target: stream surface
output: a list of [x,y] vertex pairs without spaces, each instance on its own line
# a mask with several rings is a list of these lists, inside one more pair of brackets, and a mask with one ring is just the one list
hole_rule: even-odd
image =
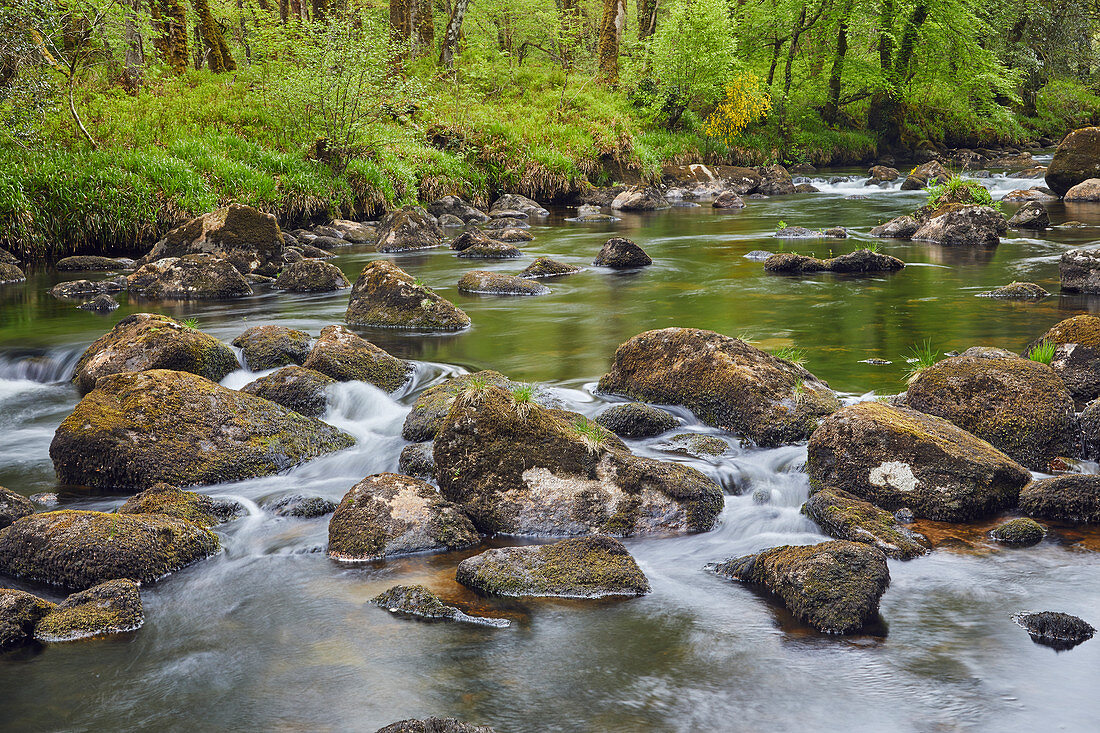
[[[569,409],[595,416],[610,400],[594,391],[617,346],[643,330],[675,326],[699,327],[751,339],[759,348],[804,350],[807,367],[849,399],[901,391],[908,349],[928,338],[940,353],[988,344],[1018,351],[1063,317],[1100,310],[1100,300],[1058,294],[1057,258],[1067,249],[1092,243],[1100,230],[1100,205],[1048,205],[1053,224],[1079,219],[1091,227],[1008,234],[996,250],[957,249],[892,240],[872,240],[910,265],[895,275],[864,277],[770,275],[743,255],[754,249],[840,255],[869,243],[869,228],[923,204],[925,193],[867,187],[855,169],[814,174],[822,193],[750,201],[740,212],[688,206],[597,225],[566,222],[576,211],[561,208],[533,226],[520,261],[461,261],[448,248],[389,257],[469,313],[473,328],[453,336],[355,329],[393,354],[419,362],[414,382],[393,396],[359,382],[334,387],[326,420],[358,437],[359,445],[280,475],[199,489],[246,505],[249,515],[217,528],[224,551],[142,590],[147,622],[139,632],[0,655],[0,728],[7,730],[251,730],[368,731],[407,717],[453,716],[509,733],[529,731],[956,731],[1095,730],[1100,714],[1100,639],[1061,653],[1035,643],[1009,617],[1023,610],[1064,610],[1100,626],[1100,542],[1087,532],[1057,531],[1036,547],[1018,551],[991,546],[980,527],[928,526],[941,547],[928,557],[890,564],[892,582],[881,602],[882,628],[875,634],[837,639],[810,631],[765,596],[702,571],[703,564],[781,544],[808,544],[827,539],[798,510],[808,494],[804,445],[765,450],[732,446],[722,457],[704,460],[667,453],[660,438],[629,443],[637,453],[694,464],[727,488],[726,507],[716,530],[695,536],[625,540],[654,587],[650,596],[625,601],[504,600],[480,598],[453,581],[457,561],[487,547],[533,541],[496,538],[475,549],[349,567],[325,556],[328,519],[279,519],[260,506],[281,494],[306,493],[337,500],[364,475],[397,469],[403,419],[418,392],[459,372],[488,368],[551,388]],[[54,430],[79,400],[67,377],[85,347],[128,313],[150,311],[197,319],[199,328],[227,342],[249,326],[277,323],[317,334],[324,325],[342,322],[349,294],[291,295],[258,288],[254,297],[219,303],[127,302],[109,317],[88,313],[46,294],[52,284],[85,275],[38,269],[24,286],[0,287],[0,484],[26,495],[56,490],[48,449]],[[598,268],[547,282],[553,294],[530,298],[461,295],[455,283],[470,268],[517,272],[541,254],[585,267],[610,235],[631,237],[654,258],[654,266],[630,273]],[[470,613],[511,618],[506,629],[401,619],[367,603],[395,583],[423,583]],[[975,294],[1016,280],[1036,282],[1056,294],[1038,303],[990,300]],[[850,228],[849,240],[778,240],[770,235],[781,220],[792,226]],[[353,281],[365,263],[382,255],[351,246],[333,260]],[[111,509],[125,498],[62,495],[62,507]],[[995,176],[985,181],[995,196],[1043,182]],[[0,577],[0,583],[61,600],[58,590]],[[679,409],[683,430],[719,434]],[[223,382],[237,389],[258,375],[241,369]]]

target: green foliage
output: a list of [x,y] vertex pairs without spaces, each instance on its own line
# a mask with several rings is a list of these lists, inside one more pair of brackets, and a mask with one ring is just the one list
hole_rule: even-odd
[[609,432],[601,426],[585,417],[581,416],[574,421],[573,427],[576,433],[581,437],[590,453],[597,453],[610,436]]
[[187,328],[192,329],[197,329],[199,326],[199,321],[195,318],[189,318],[183,321],[183,325]]
[[1057,344],[1049,340],[1043,340],[1028,351],[1028,359],[1037,362],[1045,364],[1050,364],[1057,350]]
[[950,203],[972,204],[986,206],[993,206],[994,202],[988,189],[976,181],[970,179],[966,179],[956,175],[943,184],[937,184],[927,188],[927,204],[934,208]]
[[876,241],[872,241],[864,248],[873,253],[878,253],[880,250],[881,244]]
[[933,346],[930,338],[911,346],[905,361],[911,366],[905,375],[905,381],[911,384],[921,372],[935,364],[937,361],[937,351]]
[[800,366],[806,363],[806,351],[792,347],[782,347],[771,352],[773,356]]

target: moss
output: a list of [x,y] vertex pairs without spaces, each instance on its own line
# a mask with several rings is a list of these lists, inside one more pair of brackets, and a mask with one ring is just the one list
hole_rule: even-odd
[[251,371],[260,371],[285,366],[290,364],[301,365],[308,356],[313,339],[307,333],[277,325],[265,325],[250,328],[235,338],[231,344],[242,349],[245,363]]
[[980,293],[978,296],[1001,299],[1037,300],[1049,297],[1051,294],[1039,285],[1027,282],[1014,282],[993,290]]
[[274,283],[276,289],[300,293],[329,292],[351,287],[351,283],[339,268],[329,263],[313,259],[307,259],[285,266]]
[[31,500],[4,487],[0,486],[0,529],[10,524],[21,517],[31,514],[35,511],[35,506]]
[[342,326],[332,325],[324,328],[309,355],[303,363],[303,367],[314,370],[338,381],[366,381],[388,392],[395,391],[407,382],[413,369],[412,364],[396,358]]
[[470,325],[470,318],[452,303],[420,284],[400,268],[386,260],[375,260],[365,266],[353,288],[346,314],[347,323],[380,327],[436,331],[452,331],[464,329]]
[[520,273],[519,277],[532,279],[562,276],[581,272],[583,268],[578,267],[557,261],[547,257],[538,257]]
[[19,267],[14,264],[4,263],[0,263],[0,285],[15,284],[25,282],[26,278],[25,274]]
[[497,385],[509,390],[519,386],[497,371],[484,370],[470,374],[456,376],[441,384],[431,387],[420,394],[406,418],[402,430],[402,438],[412,442],[422,442],[434,439],[451,409],[456,397],[472,387],[491,384]]
[[168,257],[178,257],[200,253],[209,253],[221,259],[232,261],[242,273],[252,272],[272,276],[277,273],[282,263],[284,239],[275,217],[248,206],[232,204],[198,217],[169,232],[139,263],[144,264]]
[[82,256],[72,256],[63,258],[57,261],[56,268],[61,271],[115,271],[123,269],[127,269],[124,263],[116,259],[106,257],[86,255]]
[[513,245],[505,242],[494,240],[488,243],[477,243],[464,248],[458,253],[457,257],[467,259],[513,259],[522,256],[522,251]]
[[674,428],[680,423],[676,417],[665,411],[642,403],[628,403],[613,405],[601,412],[596,419],[596,423],[622,437],[631,438],[653,437]]
[[1035,341],[1033,345],[1045,340],[1057,344],[1076,344],[1092,348],[1100,347],[1100,317],[1089,315],[1080,315],[1063,320],[1049,329],[1045,334]]
[[684,433],[673,436],[669,441],[672,451],[683,454],[697,457],[712,456],[718,456],[726,452],[729,448],[729,443],[719,437],[694,433]]
[[55,642],[76,640],[105,634],[132,631],[141,627],[145,620],[137,582],[127,579],[119,579],[105,582],[82,592],[74,593],[41,620],[35,627],[35,636],[39,641]]
[[990,536],[994,539],[1005,544],[1020,546],[1030,546],[1041,542],[1045,534],[1044,527],[1030,518],[1017,518],[1001,524],[990,532]]
[[828,489],[815,492],[802,507],[802,513],[810,517],[828,535],[838,539],[870,544],[882,551],[889,557],[899,559],[910,559],[928,553],[931,545],[925,537],[909,530],[899,523],[892,514],[838,489]]
[[432,454],[433,446],[431,442],[425,443],[414,443],[406,446],[402,449],[399,459],[399,471],[406,475],[429,480],[433,480],[435,476],[435,466]]
[[12,648],[29,642],[33,637],[34,628],[38,621],[55,609],[55,604],[23,591],[12,589],[0,588],[0,651]]
[[282,368],[271,374],[253,381],[241,388],[241,392],[254,395],[274,402],[305,416],[321,417],[327,411],[327,388],[337,381],[312,369],[291,365]]
[[428,618],[454,618],[458,609],[445,604],[433,593],[423,585],[407,586],[398,585],[390,588],[372,599],[373,604],[386,609]]
[[1020,510],[1029,517],[1033,517],[1093,524],[1100,523],[1100,476],[1076,474],[1067,474],[1051,478],[1032,481],[1020,493],[1019,504]]
[[175,259],[155,262],[144,266],[128,278],[130,295],[159,300],[219,300],[236,298],[252,295],[253,291],[246,280],[232,262],[217,258],[209,253],[187,255]]
[[165,483],[159,483],[144,491],[129,498],[117,511],[121,514],[161,514],[190,522],[206,527],[211,527],[230,519],[240,507],[235,503],[217,502],[208,496],[183,490]]
[[458,282],[458,288],[460,292],[472,293],[506,295],[522,295],[527,296],[547,294],[551,292],[549,288],[519,277],[481,270],[475,270],[464,274]]

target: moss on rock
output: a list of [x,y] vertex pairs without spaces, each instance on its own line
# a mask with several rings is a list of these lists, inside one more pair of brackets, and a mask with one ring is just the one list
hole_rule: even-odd
[[492,370],[485,370],[454,377],[441,384],[429,388],[420,394],[406,418],[402,430],[402,438],[412,442],[421,442],[433,440],[447,417],[456,398],[468,390],[476,390],[492,383],[507,390],[512,390],[520,386],[500,373]]
[[26,281],[25,273],[16,265],[14,264],[0,262],[0,285],[8,285],[22,283]]
[[1029,345],[1023,355],[1044,341],[1056,344],[1056,349],[1050,364],[1078,403],[1085,403],[1100,396],[1100,318],[1090,315],[1080,315],[1061,321]]
[[183,490],[165,483],[159,483],[146,490],[132,496],[116,511],[121,514],[161,514],[190,522],[206,527],[211,527],[229,520],[243,510],[237,502],[219,502],[206,495]]
[[208,254],[196,254],[175,258],[167,258],[148,263],[127,278],[128,289],[132,295],[155,300],[225,300],[247,296],[253,293],[248,281],[231,262]]
[[408,380],[413,368],[410,363],[395,357],[341,325],[332,325],[324,328],[302,366],[316,371],[338,381],[366,381],[388,392],[392,392],[403,386]]
[[458,282],[458,288],[460,292],[483,294],[528,296],[550,294],[550,289],[545,286],[520,277],[482,270],[466,272]]
[[443,231],[434,217],[420,206],[407,206],[386,215],[380,223],[377,232],[377,247],[379,252],[388,253],[423,249],[441,246]]
[[470,318],[452,303],[418,282],[402,269],[387,260],[375,260],[365,266],[353,288],[346,314],[347,323],[378,327],[432,331],[451,331],[460,330],[470,325]]
[[487,726],[478,726],[463,722],[453,718],[445,718],[430,717],[423,719],[408,719],[396,722],[379,729],[376,733],[495,733],[494,729]]
[[351,287],[351,283],[339,268],[332,264],[315,259],[305,259],[285,266],[274,283],[276,289],[300,293],[329,292]]
[[631,240],[620,237],[613,237],[607,240],[593,261],[592,265],[619,269],[641,267],[651,265],[653,260],[644,250]]
[[682,433],[671,437],[668,442],[667,449],[674,453],[699,458],[720,456],[730,448],[729,443],[719,437],[695,433]]
[[505,619],[479,617],[468,615],[456,607],[447,605],[437,596],[423,585],[406,586],[397,584],[372,599],[372,603],[390,612],[436,620],[448,620],[502,628],[509,626],[509,621]]
[[533,279],[563,276],[580,272],[584,269],[546,257],[538,257],[519,274],[521,278]]
[[1052,478],[1036,480],[1025,486],[1020,493],[1019,504],[1020,511],[1028,516],[1049,519],[1092,524],[1100,523],[1100,476],[1080,474],[1066,474]]
[[34,627],[38,621],[54,609],[55,604],[23,591],[5,588],[0,588],[0,651],[16,647],[29,642],[33,639]]
[[433,456],[434,445],[431,441],[424,443],[414,443],[407,445],[403,448],[399,457],[399,471],[403,474],[427,480],[435,480],[435,466]]
[[596,423],[622,437],[631,438],[639,438],[652,437],[668,431],[680,425],[678,419],[670,413],[643,403],[631,403],[611,405],[596,417]]
[[83,591],[72,594],[38,622],[34,630],[35,639],[46,642],[64,642],[108,634],[134,631],[144,624],[144,614],[138,584],[128,579],[118,579],[105,582]]
[[252,273],[274,276],[282,265],[284,238],[275,217],[247,205],[232,204],[191,220],[171,231],[155,245],[149,253],[138,261],[138,265],[144,265],[161,259],[196,254],[210,254],[230,262],[241,274]]
[[814,493],[802,507],[802,513],[808,516],[828,535],[838,539],[869,544],[877,548],[889,557],[897,559],[909,559],[920,556],[930,551],[931,545],[925,537],[910,530],[896,520],[894,515],[839,489],[826,489]]
[[260,378],[244,386],[240,391],[269,400],[301,414],[312,417],[321,417],[327,411],[327,388],[337,381],[312,369],[292,365],[284,367],[269,375]]
[[35,507],[32,501],[26,497],[0,485],[0,528],[6,527],[21,517],[34,513]]
[[291,364],[301,365],[308,356],[313,341],[308,333],[282,326],[272,325],[251,327],[231,341],[234,346],[241,348],[245,363],[251,371],[260,371],[280,367]]
[[56,262],[56,268],[60,271],[114,271],[133,268],[134,261],[99,256],[83,255],[64,257]]
[[990,537],[1005,544],[1019,546],[1030,546],[1041,542],[1045,535],[1045,531],[1041,524],[1029,518],[1017,518],[1004,523],[993,529],[990,533]]
[[1018,300],[1040,300],[1051,295],[1049,291],[1034,283],[1015,281],[1009,284],[990,291],[986,291],[978,294],[979,297],[985,297],[997,299]]

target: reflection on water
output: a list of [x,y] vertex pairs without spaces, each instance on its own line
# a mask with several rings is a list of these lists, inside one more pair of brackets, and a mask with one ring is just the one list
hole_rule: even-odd
[[[557,209],[518,261],[466,263],[444,249],[392,258],[471,314],[475,325],[467,332],[442,336],[362,329],[358,332],[418,366],[408,390],[391,396],[363,383],[333,388],[325,419],[359,438],[358,446],[277,476],[204,488],[209,494],[240,500],[248,515],[219,528],[225,551],[143,591],[148,623],[138,632],[102,640],[25,650],[0,658],[0,719],[9,730],[190,729],[197,723],[212,729],[370,730],[403,717],[449,714],[509,731],[884,730],[1092,729],[1100,707],[1094,695],[1100,648],[1095,640],[1062,655],[1036,645],[1009,617],[1024,609],[1060,610],[1100,622],[1100,544],[1095,533],[1054,525],[1048,541],[1027,550],[1006,549],[986,539],[993,522],[965,526],[917,523],[939,548],[929,557],[890,565],[893,581],[882,602],[883,626],[866,635],[841,640],[810,632],[767,597],[701,571],[705,563],[779,544],[817,542],[824,538],[799,509],[808,492],[804,445],[760,451],[732,445],[720,458],[696,459],[669,453],[660,440],[628,441],[638,454],[691,463],[726,487],[728,501],[717,530],[702,535],[626,541],[653,585],[652,595],[627,601],[521,601],[482,598],[454,583],[454,565],[479,549],[346,567],[326,558],[327,521],[277,518],[262,507],[281,496],[302,492],[337,500],[365,474],[396,469],[403,418],[417,392],[465,370],[488,368],[548,386],[567,408],[593,416],[608,402],[593,391],[617,345],[642,330],[678,325],[707,328],[752,339],[763,348],[794,346],[805,351],[810,369],[850,396],[899,392],[908,347],[928,337],[941,352],[985,343],[1018,350],[1060,318],[1098,309],[1094,298],[1062,295],[1027,304],[975,298],[976,293],[1016,280],[1030,280],[1057,292],[1057,258],[1064,249],[1091,243],[1095,229],[1054,229],[1038,234],[1010,233],[997,250],[951,250],[921,243],[882,241],[880,249],[911,264],[898,274],[861,278],[768,276],[743,254],[758,249],[837,255],[867,243],[870,228],[923,202],[924,193],[866,186],[854,170],[830,184],[831,173],[814,177],[821,194],[753,201],[740,212],[688,207],[593,225],[565,221],[574,211]],[[348,293],[294,296],[259,290],[254,297],[226,303],[151,304],[127,301],[107,320],[45,295],[59,274],[38,269],[23,288],[0,288],[0,483],[28,495],[55,487],[47,449],[54,430],[79,399],[66,379],[83,348],[122,316],[147,309],[199,320],[199,327],[227,341],[249,326],[274,322],[314,333],[342,319]],[[589,268],[578,275],[548,281],[552,295],[520,300],[459,295],[456,280],[469,268],[516,272],[540,254]],[[508,630],[407,620],[368,604],[371,597],[397,582],[424,584],[471,613],[510,618]],[[611,234],[632,237],[653,256],[654,267],[619,274],[589,266],[592,256]],[[779,220],[806,227],[849,226],[849,240],[780,241],[771,236]],[[1100,224],[1100,206],[1049,207],[1055,225],[1069,218]],[[335,261],[352,279],[376,253],[346,247]],[[65,506],[108,509],[121,497],[64,497]],[[1034,182],[996,176],[982,181],[998,195]],[[676,409],[684,430],[717,433]],[[224,380],[236,389],[258,375],[241,369]],[[57,590],[11,583],[59,600]]]

